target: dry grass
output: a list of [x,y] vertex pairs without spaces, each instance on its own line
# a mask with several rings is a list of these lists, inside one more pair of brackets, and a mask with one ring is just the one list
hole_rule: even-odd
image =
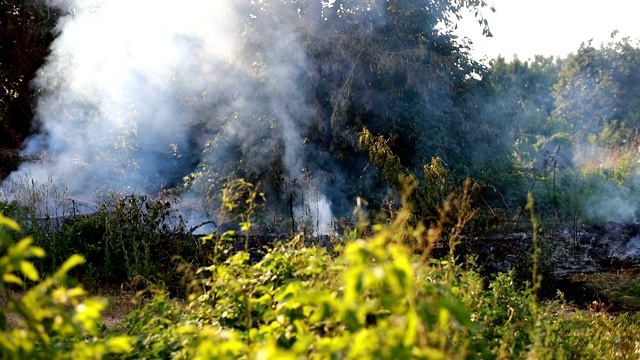
[[572,280],[583,282],[591,289],[601,296],[601,301],[609,301],[622,310],[631,310],[633,311],[640,310],[640,266],[636,266],[631,268],[615,270],[590,274],[577,274],[572,277]]
[[130,290],[119,290],[117,291],[108,291],[97,294],[97,296],[103,297],[108,300],[108,305],[103,314],[103,321],[108,329],[118,329],[125,317],[131,312],[139,308],[141,305],[136,299],[135,292]]

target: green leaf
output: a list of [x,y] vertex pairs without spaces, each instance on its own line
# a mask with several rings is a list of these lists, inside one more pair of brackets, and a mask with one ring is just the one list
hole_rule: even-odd
[[27,252],[30,246],[33,242],[33,238],[31,237],[27,237],[22,239],[17,243],[13,246],[13,248],[11,251],[14,257],[17,254],[21,254],[18,256],[23,257],[25,252]]
[[253,304],[257,304],[266,305],[270,303],[272,298],[269,294],[265,294],[259,298],[249,298],[249,302]]
[[108,340],[106,343],[109,352],[114,353],[127,353],[131,352],[134,338],[129,336],[119,336]]
[[405,335],[404,333],[403,346],[406,348],[411,348],[415,343],[418,331],[419,322],[418,315],[411,311],[407,316],[407,321]]
[[200,239],[203,243],[207,243],[205,242],[213,240],[214,234],[210,234],[202,237],[200,237]]
[[37,281],[40,279],[39,276],[38,272],[34,265],[30,262],[25,260],[21,260],[23,261],[20,261],[20,271],[28,278],[33,281]]
[[235,235],[235,231],[234,230],[231,230],[227,231],[221,235],[221,240],[226,241],[233,241],[233,236]]
[[412,349],[412,355],[417,358],[424,358],[436,360],[445,359],[445,354],[441,350],[433,348],[427,347],[423,348],[416,348]]
[[106,301],[102,299],[96,298],[92,298],[86,300],[80,304],[75,307],[75,312],[74,319],[81,322],[84,327],[91,333],[96,333],[98,329],[98,322],[101,318],[101,313],[106,306]]
[[240,223],[241,227],[241,231],[245,232],[250,230],[252,226],[252,223],[247,221],[248,222],[242,222]]
[[76,254],[75,254],[65,261],[65,262],[58,270],[55,274],[55,277],[58,278],[66,275],[68,271],[74,267],[85,263],[85,260],[83,256]]
[[0,212],[0,227],[7,227],[10,229],[17,231],[21,231],[20,227],[17,222],[10,218],[3,216]]
[[21,279],[17,276],[15,274],[9,273],[5,273],[3,276],[3,281],[6,283],[12,283],[20,285],[23,285],[23,283]]
[[46,254],[45,250],[40,247],[36,246],[32,246],[28,249],[30,254],[30,255],[40,258],[44,257]]
[[470,318],[470,314],[468,310],[465,305],[460,302],[451,299],[443,298],[438,299],[438,305],[447,310],[451,314],[452,314],[459,323],[469,329],[473,329],[475,325]]
[[353,332],[357,331],[360,327],[360,323],[359,323],[357,315],[355,311],[349,309],[345,312],[344,317],[345,324],[349,332]]

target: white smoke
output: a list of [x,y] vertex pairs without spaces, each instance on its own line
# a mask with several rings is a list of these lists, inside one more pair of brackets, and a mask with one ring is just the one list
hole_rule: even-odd
[[609,197],[605,197],[601,195],[596,195],[587,202],[586,215],[591,219],[606,222],[614,222],[628,224],[636,222],[636,216],[635,214],[637,206],[634,200],[628,197],[622,197],[618,195],[613,195]]
[[[36,119],[43,133],[28,140],[25,152],[33,154],[45,154],[46,161],[26,163],[12,175],[12,180],[28,174],[41,182],[51,181],[67,188],[70,195],[90,198],[96,191],[110,189],[132,193],[156,192],[163,184],[179,182],[199,160],[214,163],[230,155],[225,145],[195,160],[205,142],[218,141],[222,144],[238,144],[243,156],[265,166],[271,149],[280,144],[284,145],[283,166],[287,180],[302,179],[305,166],[305,125],[313,118],[314,110],[306,98],[303,78],[310,65],[296,29],[301,19],[293,7],[284,3],[255,1],[246,4],[231,0],[187,0],[179,2],[142,0],[68,1],[59,0],[49,2],[66,14],[60,19],[50,57],[32,82],[38,92]],[[330,202],[322,193],[319,198],[322,207],[320,228],[327,228],[331,218]],[[248,33],[245,26],[249,21],[255,34]],[[255,114],[267,114],[270,118],[258,118]]]
[[637,259],[640,255],[640,237],[631,237],[625,244],[620,244],[617,248],[612,251],[612,256],[619,259],[626,260],[630,260]]

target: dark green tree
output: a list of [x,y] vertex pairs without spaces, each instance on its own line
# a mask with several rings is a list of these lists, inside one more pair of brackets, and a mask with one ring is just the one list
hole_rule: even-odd
[[553,122],[551,115],[555,108],[553,92],[553,88],[557,81],[562,62],[560,58],[546,57],[537,55],[532,61],[522,62],[517,59],[507,63],[504,58],[495,59],[491,65],[495,88],[502,100],[512,106],[512,112],[508,115],[513,117],[514,144],[516,159],[520,165],[527,167],[533,166],[539,158],[539,154],[543,152],[548,140],[556,134],[567,129]]
[[[468,93],[487,69],[470,58],[468,41],[456,37],[452,31],[464,10],[475,12],[483,33],[490,35],[487,24],[481,13],[490,9],[484,1],[392,1],[344,0],[324,3],[298,0],[290,2],[268,1],[246,5],[247,18],[241,34],[242,49],[229,67],[237,80],[229,88],[229,94],[239,94],[248,87],[254,90],[246,102],[260,104],[251,108],[218,113],[206,126],[215,130],[216,136],[206,140],[204,160],[192,180],[217,178],[233,169],[236,175],[252,182],[261,181],[269,199],[287,199],[308,172],[332,192],[332,202],[340,213],[349,212],[355,197],[383,192],[388,185],[373,170],[366,153],[359,148],[358,137],[364,127],[375,135],[383,135],[404,166],[417,173],[435,157],[441,157],[446,164],[466,172],[475,158],[470,155],[479,140],[473,130],[482,116],[468,116]],[[295,165],[305,172],[292,171],[285,129],[304,137],[304,146],[297,148]],[[252,124],[251,131],[225,131],[238,121]],[[231,96],[218,101],[224,104],[239,101]],[[485,133],[496,130],[489,124]],[[302,47],[285,46],[299,43]],[[480,146],[489,146],[487,140]]]
[[33,98],[34,94],[29,84],[37,69],[41,66],[49,52],[49,46],[53,38],[52,30],[57,17],[57,13],[48,9],[42,2],[22,0],[1,0],[0,5],[0,179],[4,178],[9,172],[17,167],[19,162],[17,151],[27,137],[33,130],[32,122],[33,116]]
[[57,15],[54,11],[50,11],[41,2],[21,0],[2,0],[0,5],[0,143],[3,147],[18,148],[31,131],[31,121],[33,117],[32,100],[32,93],[29,83],[49,52],[49,46],[54,37],[52,31]]
[[571,54],[564,63],[554,93],[556,104],[554,115],[556,121],[563,124],[574,133],[577,142],[609,147],[620,147],[635,141],[637,137],[637,130],[640,125],[640,99],[637,94],[640,90],[640,48],[627,37],[616,41],[612,38],[610,42],[597,48],[589,42],[583,44],[575,54]]

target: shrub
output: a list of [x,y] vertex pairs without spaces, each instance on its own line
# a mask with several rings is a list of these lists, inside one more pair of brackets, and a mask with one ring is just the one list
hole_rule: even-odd
[[[43,279],[29,259],[45,257],[45,253],[43,249],[33,245],[33,239],[29,237],[21,239],[16,244],[8,233],[22,231],[16,222],[0,214],[0,284],[0,296],[4,305],[0,309],[0,357],[4,359],[74,359],[78,358],[89,359],[93,358],[98,359],[108,354],[117,354],[129,351],[133,338],[125,336],[117,336],[99,340],[95,337],[101,333],[100,314],[105,306],[105,301],[98,298],[84,298],[86,294],[82,287],[73,285],[73,280],[67,276],[68,271],[85,261],[80,255],[71,256],[54,274]],[[20,297],[15,296],[11,289],[17,287],[25,290]]]

